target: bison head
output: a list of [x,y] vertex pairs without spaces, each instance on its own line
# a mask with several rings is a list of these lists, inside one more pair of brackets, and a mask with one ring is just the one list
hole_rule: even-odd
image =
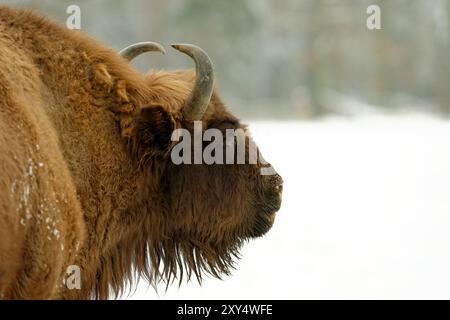
[[[194,45],[173,45],[173,47],[194,59],[196,71],[152,72],[146,75],[147,84],[152,93],[152,98],[140,107],[140,113],[136,116],[131,146],[142,174],[141,190],[143,202],[137,204],[142,219],[141,226],[142,242],[135,257],[145,255],[144,259],[136,258],[139,267],[152,278],[169,280],[177,277],[182,278],[185,271],[189,279],[193,273],[200,281],[203,271],[218,277],[223,273],[228,274],[243,242],[248,239],[261,236],[269,230],[281,203],[282,179],[276,172],[264,175],[263,170],[268,168],[261,157],[251,162],[255,150],[249,135],[229,135],[234,132],[247,133],[247,128],[236,117],[229,113],[214,87],[214,73],[210,57],[202,50]],[[165,51],[160,45],[155,43],[138,43],[121,51],[122,56],[129,60],[146,51]],[[205,164],[205,159],[195,159],[195,153],[205,154],[211,146],[208,140],[215,143],[216,148],[210,155],[223,150],[223,160]],[[149,272],[144,265],[148,258],[153,266]],[[188,160],[182,163],[174,161],[174,151],[177,157]],[[189,147],[180,150],[180,143],[188,143]],[[233,155],[226,160],[227,152],[233,150]],[[184,134],[178,141],[176,132]]]

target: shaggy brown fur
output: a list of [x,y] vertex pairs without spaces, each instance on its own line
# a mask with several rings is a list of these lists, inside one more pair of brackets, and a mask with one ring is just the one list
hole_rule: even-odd
[[[0,181],[3,192],[0,196],[0,297],[7,299],[88,298],[104,298],[121,293],[126,284],[143,275],[153,283],[194,275],[200,280],[204,272],[218,276],[228,273],[243,241],[262,234],[270,228],[272,219],[269,214],[277,210],[280,202],[280,176],[260,177],[257,165],[173,165],[168,156],[171,146],[170,136],[174,128],[183,127],[191,129],[192,124],[184,121],[180,110],[191,89],[195,75],[190,71],[139,73],[115,52],[80,33],[68,30],[28,11],[0,6]],[[204,118],[204,127],[215,127],[221,129],[243,127],[235,117],[228,113],[215,92]],[[68,265],[77,265],[81,267],[82,290],[70,290],[61,284]]]

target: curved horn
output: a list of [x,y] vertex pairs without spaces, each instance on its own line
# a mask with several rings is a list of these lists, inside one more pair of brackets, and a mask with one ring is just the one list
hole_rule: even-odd
[[139,55],[146,52],[154,51],[158,51],[162,53],[163,54],[165,54],[165,50],[161,44],[154,42],[140,42],[131,45],[121,50],[119,53],[122,57],[129,61],[130,61]]
[[190,94],[183,107],[183,115],[185,119],[192,121],[201,120],[209,104],[213,90],[214,78],[214,72],[212,63],[208,55],[200,48],[194,45],[188,44],[173,44],[172,47],[181,52],[189,56],[194,60],[196,67],[196,78],[194,86]]

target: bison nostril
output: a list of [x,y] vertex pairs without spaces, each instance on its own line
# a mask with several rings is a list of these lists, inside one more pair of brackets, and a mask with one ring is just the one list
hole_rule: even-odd
[[283,181],[281,177],[279,177],[278,181],[277,179],[277,184],[275,186],[275,190],[279,192],[280,194],[283,190]]
[[278,185],[274,187],[275,191],[278,193],[282,193],[283,186],[282,185]]

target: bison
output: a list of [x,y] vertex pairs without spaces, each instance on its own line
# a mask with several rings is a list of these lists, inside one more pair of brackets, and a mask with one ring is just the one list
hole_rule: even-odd
[[[121,294],[128,285],[142,275],[152,284],[195,277],[200,281],[205,273],[218,277],[229,274],[245,240],[261,236],[269,230],[281,203],[282,179],[278,174],[260,175],[262,162],[242,164],[173,164],[170,154],[176,143],[171,137],[175,129],[183,128],[192,132],[194,121],[201,121],[204,130],[214,128],[222,132],[228,129],[246,128],[223,104],[214,85],[213,67],[207,54],[197,46],[185,44],[172,46],[195,61],[196,70],[158,71],[141,74],[128,61],[146,51],[165,51],[160,44],[148,42],[135,44],[118,53],[77,31],[71,30],[27,10],[0,6],[0,180],[2,191],[0,198],[0,297],[4,299],[102,299]],[[79,266],[82,287],[69,288],[65,282],[69,266]]]

